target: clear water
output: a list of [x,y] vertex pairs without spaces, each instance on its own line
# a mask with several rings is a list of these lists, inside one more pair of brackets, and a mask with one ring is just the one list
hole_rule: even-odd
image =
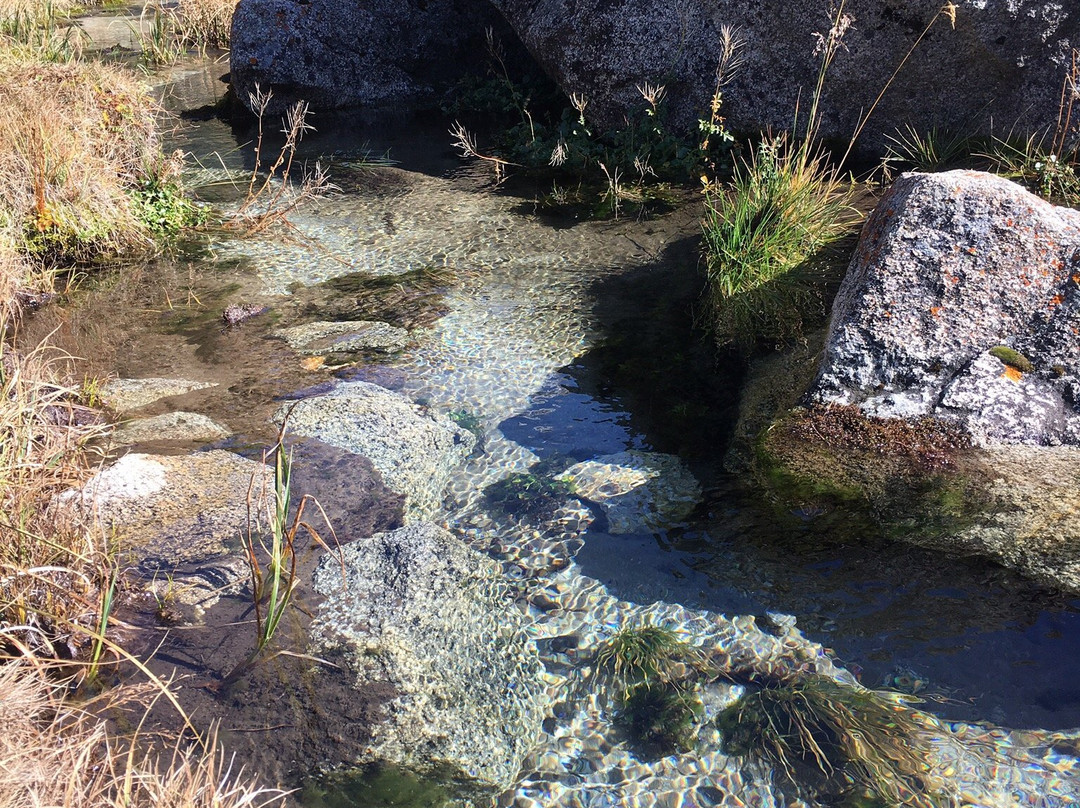
[[[646,344],[675,356],[693,355],[696,336],[688,329],[669,331],[656,310],[655,280],[692,292],[674,301],[676,318],[689,317],[695,270],[688,244],[698,224],[693,204],[657,222],[552,223],[534,216],[529,198],[486,188],[481,168],[463,169],[451,151],[442,120],[359,118],[335,127],[324,121],[303,148],[310,158],[328,159],[347,192],[304,209],[291,218],[304,240],[216,238],[210,253],[173,266],[165,280],[128,287],[125,299],[139,302],[117,327],[128,333],[127,349],[97,359],[123,375],[189,375],[220,380],[219,387],[190,401],[254,440],[266,436],[265,420],[277,397],[334,380],[326,371],[308,372],[265,333],[296,318],[303,288],[354,272],[398,273],[433,263],[455,269],[461,280],[448,294],[449,313],[423,332],[417,348],[383,365],[345,369],[342,377],[378,379],[443,411],[470,411],[482,424],[485,450],[453,480],[444,521],[523,575],[549,576],[567,586],[593,578],[600,585],[582,584],[599,620],[612,621],[632,604],[659,609],[693,626],[700,618],[677,607],[736,615],[792,613],[806,636],[827,646],[868,685],[917,679],[928,709],[950,719],[989,720],[1008,727],[1055,729],[1080,726],[1080,686],[1072,673],[1080,659],[1080,601],[1043,590],[985,561],[955,559],[877,540],[834,540],[825,514],[779,514],[745,498],[719,467],[739,381],[701,386],[701,364],[670,361],[669,379],[702,417],[678,421],[649,396],[649,376],[611,372],[613,358],[627,364],[619,346]],[[527,470],[543,459],[585,460],[626,450],[682,451],[706,487],[706,501],[684,524],[659,533],[612,535],[597,521],[578,538],[573,581],[528,565],[568,549],[550,536],[529,535],[486,514],[482,489],[512,471]],[[209,196],[231,197],[221,180],[251,166],[250,130],[234,132],[214,119],[186,122],[174,135],[177,145],[201,158]],[[177,110],[195,107],[221,91],[214,69],[201,65],[173,70],[167,98]],[[224,334],[215,319],[223,304],[238,300],[268,302],[275,314],[238,335]],[[541,804],[604,804],[568,787],[563,774],[549,783],[525,785],[519,796]],[[682,804],[713,804],[692,776],[658,770]],[[93,306],[115,305],[115,287],[89,294],[88,308],[69,328],[94,321]],[[393,168],[363,168],[360,156],[388,152],[399,164]],[[163,291],[174,302],[186,287],[186,305],[160,306]],[[584,774],[602,774],[583,750]],[[645,365],[658,357],[630,356]]]

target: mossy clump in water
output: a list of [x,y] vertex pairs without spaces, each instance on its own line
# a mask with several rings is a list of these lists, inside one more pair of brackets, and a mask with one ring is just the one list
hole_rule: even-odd
[[427,266],[401,274],[378,276],[363,274],[353,274],[327,281],[323,286],[333,294],[333,310],[329,312],[335,319],[358,320],[377,320],[410,330],[430,325],[446,314],[449,309],[444,298],[448,289],[460,280],[461,274],[445,268]]
[[810,504],[827,511],[840,504],[851,516],[862,512],[867,518],[865,527],[875,525],[888,533],[894,529],[918,529],[929,534],[943,534],[964,528],[977,514],[987,495],[981,482],[984,473],[970,452],[970,438],[958,427],[929,417],[911,421],[866,417],[856,405],[846,406],[819,406],[795,412],[777,422],[759,436],[755,460],[755,475],[779,498],[785,508]]
[[576,489],[572,481],[564,478],[557,478],[546,476],[541,473],[517,472],[489,486],[485,493],[488,502],[508,515],[520,517],[549,518],[570,497],[575,494]]
[[899,699],[876,692],[849,688],[819,675],[792,684],[777,684],[746,695],[716,718],[728,753],[758,757],[770,763],[776,771],[791,781],[821,794],[876,800],[886,805],[913,808],[938,808],[950,802],[942,792],[946,784],[931,773],[928,758],[932,732],[918,720],[916,713]]
[[646,757],[658,757],[677,752],[686,753],[694,749],[699,721],[704,711],[701,700],[695,690],[684,690],[670,684],[656,682],[638,685],[625,694],[616,715],[616,723],[626,729],[632,744]]
[[445,785],[434,780],[422,779],[396,767],[384,766],[364,769],[354,772],[338,772],[307,782],[300,795],[300,803],[311,808],[350,808],[382,806],[393,806],[403,808],[440,808],[447,805],[452,795]]
[[989,353],[993,356],[1001,361],[1008,366],[1024,373],[1030,373],[1034,371],[1034,365],[1027,357],[1015,350],[1005,345],[999,345],[990,349]]

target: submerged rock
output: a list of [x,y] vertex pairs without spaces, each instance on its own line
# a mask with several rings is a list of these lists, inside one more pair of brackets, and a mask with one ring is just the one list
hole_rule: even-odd
[[384,322],[364,321],[313,322],[280,330],[275,334],[285,340],[291,348],[305,355],[316,356],[365,352],[392,353],[400,351],[408,346],[410,339],[409,331]]
[[[856,403],[869,415],[908,417],[931,415],[957,421],[978,441],[1041,444],[1080,443],[1080,269],[1080,212],[1051,205],[1007,180],[979,172],[955,171],[938,174],[907,174],[898,179],[870,216],[835,303],[825,354],[810,398],[825,403]],[[1022,355],[1012,367],[997,357]]]
[[701,500],[701,489],[698,482],[676,455],[636,451],[627,451],[600,457],[574,465],[564,475],[573,482],[577,495],[601,505],[608,519],[608,532],[612,534],[651,533],[666,529],[684,520]]
[[256,489],[272,484],[272,472],[262,464],[220,449],[183,456],[154,456],[132,452],[96,474],[80,489],[61,496],[60,501],[91,514],[130,556],[125,559],[158,585],[168,586],[169,596],[179,602],[205,607],[211,605],[222,595],[241,591],[248,571],[240,553],[241,539],[248,524],[248,493],[254,479]]
[[369,755],[356,763],[392,763],[421,775],[448,776],[467,788],[495,791],[513,784],[525,756],[539,737],[545,708],[539,656],[525,633],[525,619],[506,593],[498,565],[470,549],[446,531],[429,523],[420,523],[343,546],[340,554],[327,554],[315,574],[314,588],[326,597],[311,627],[314,654],[340,653],[356,678],[356,688],[361,690],[377,682],[389,682],[398,692],[385,721],[373,727]]
[[325,395],[315,396],[282,406],[274,417],[280,423],[287,418],[289,432],[311,437],[366,457],[380,473],[388,488],[406,497],[406,509],[412,516],[421,518],[433,514],[438,508],[452,470],[465,461],[474,448],[476,437],[444,415],[425,409],[399,394],[367,382],[349,382]]
[[141,408],[162,398],[179,395],[189,392],[216,386],[214,382],[203,382],[181,379],[157,378],[142,378],[140,379],[116,379],[105,382],[100,391],[100,397],[104,404],[114,411],[122,413]]
[[115,443],[124,445],[154,441],[172,441],[209,442],[221,439],[232,433],[228,428],[203,414],[178,411],[157,416],[124,422],[113,433],[112,438]]

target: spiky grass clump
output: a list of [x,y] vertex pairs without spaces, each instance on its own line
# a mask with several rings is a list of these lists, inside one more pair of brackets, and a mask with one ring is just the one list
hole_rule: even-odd
[[764,759],[793,783],[805,780],[807,771],[815,770],[825,777],[825,786],[840,791],[850,791],[853,785],[871,793],[888,805],[910,808],[939,808],[949,802],[942,792],[945,783],[933,775],[927,759],[932,733],[906,704],[894,696],[845,687],[823,677],[811,677],[798,682],[767,687],[747,695],[717,718],[728,750],[733,754],[750,755]]
[[33,257],[46,264],[75,262],[153,249],[155,236],[183,222],[185,208],[178,184],[179,158],[162,155],[157,130],[158,107],[140,81],[120,68],[92,62],[46,63],[28,49],[13,48],[0,51],[0,224],[19,253]]
[[696,650],[680,639],[672,630],[654,624],[624,628],[613,635],[601,645],[596,655],[597,671],[611,680],[627,695],[636,686],[652,682],[673,682],[676,678],[675,674],[678,664],[696,661],[698,655]]
[[887,179],[897,170],[913,170],[925,172],[936,172],[954,166],[970,152],[970,140],[956,133],[936,127],[925,133],[920,133],[908,124],[904,129],[898,129],[893,135],[885,137],[888,142],[887,152],[882,162]]
[[719,343],[751,345],[762,339],[785,341],[801,334],[804,321],[815,307],[821,309],[822,262],[814,260],[822,249],[851,232],[858,219],[850,205],[851,187],[826,160],[824,155],[805,144],[795,146],[782,136],[761,141],[752,159],[738,165],[730,188],[709,187],[703,229],[708,318]]
[[283,805],[283,792],[259,788],[246,780],[242,771],[234,771],[212,735],[203,748],[175,746],[168,756],[156,756],[137,749],[138,740],[110,738],[103,723],[63,700],[57,688],[49,683],[40,669],[18,663],[0,666],[0,722],[5,730],[0,736],[0,808],[24,808],[28,806],[54,806],[58,808],[260,808]]

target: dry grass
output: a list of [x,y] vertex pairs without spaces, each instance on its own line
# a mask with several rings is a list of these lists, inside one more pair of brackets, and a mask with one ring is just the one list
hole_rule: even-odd
[[[59,689],[49,683],[41,670],[21,662],[0,666],[0,724],[5,728],[0,737],[0,808],[25,808],[29,806],[54,806],[62,808],[252,808],[282,804],[283,793],[252,786],[238,769],[235,773],[212,736],[203,750],[174,745],[169,753],[160,755],[138,751],[135,740],[111,738],[101,720],[64,700]],[[113,704],[128,694],[112,694]]]
[[175,13],[178,32],[184,44],[201,49],[212,48],[223,48],[228,47],[233,14],[238,0],[179,0]]
[[90,466],[87,442],[104,429],[96,413],[80,403],[83,395],[78,385],[59,381],[66,369],[64,358],[41,349],[23,355],[0,343],[0,645],[46,657],[76,657],[92,644],[90,633],[99,626],[99,605],[110,578],[109,550],[105,537],[51,504],[56,495],[85,476]]
[[179,170],[176,160],[163,158],[157,134],[157,107],[140,80],[120,68],[92,62],[47,63],[30,49],[13,47],[0,50],[0,225],[18,252],[49,261],[67,262],[150,249],[154,240],[138,195],[168,186]]

